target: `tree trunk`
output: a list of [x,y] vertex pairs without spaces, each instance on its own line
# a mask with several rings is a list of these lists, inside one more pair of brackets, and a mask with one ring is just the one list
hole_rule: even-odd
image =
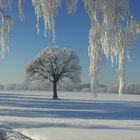
[[57,92],[57,82],[54,81],[53,84],[53,99],[58,99]]
[[124,64],[125,58],[125,51],[123,48],[119,55],[119,60],[118,73],[119,87],[119,96],[121,96],[124,92],[124,82],[125,80],[124,81],[125,77],[124,79],[125,75],[124,77],[125,65],[124,67],[125,62]]

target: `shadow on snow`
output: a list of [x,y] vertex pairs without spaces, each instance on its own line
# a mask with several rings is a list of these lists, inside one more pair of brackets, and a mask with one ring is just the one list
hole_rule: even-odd
[[128,101],[96,101],[88,100],[90,101],[84,100],[54,100],[36,97],[25,97],[20,94],[13,94],[11,93],[9,97],[9,95],[5,93],[6,94],[0,94],[0,106],[18,107],[19,108],[7,109],[1,109],[0,111],[0,115],[16,116],[21,117],[50,117],[67,118],[96,119],[106,119],[125,120],[140,120],[140,102]]

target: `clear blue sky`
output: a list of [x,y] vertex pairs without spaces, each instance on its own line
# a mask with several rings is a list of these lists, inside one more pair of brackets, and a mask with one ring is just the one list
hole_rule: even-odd
[[[5,60],[0,59],[0,84],[21,83],[24,79],[24,73],[25,65],[41,51],[41,50],[49,45],[50,41],[49,42],[47,37],[46,39],[43,34],[43,23],[41,20],[41,30],[40,35],[38,35],[35,27],[36,23],[36,19],[33,8],[31,4],[31,0],[25,0],[24,10],[25,18],[24,22],[21,22],[18,16],[17,1],[14,1],[10,14],[14,16],[15,22],[15,26],[11,36],[11,47],[10,52]],[[75,14],[71,16],[68,16],[66,9],[63,3],[58,13],[56,23],[56,42],[58,46],[62,47],[66,47],[74,49],[78,54],[83,68],[82,71],[83,76],[82,77],[83,82],[89,82],[88,73],[88,68],[89,64],[88,60],[89,60],[87,51],[88,47],[88,34],[90,27],[89,19],[87,15],[83,6],[82,0],[79,0],[78,8]],[[134,82],[136,83],[140,83],[140,78],[139,74],[140,70],[140,37],[132,43],[132,62],[126,64],[126,83],[130,83]],[[117,84],[117,76],[116,69],[111,66],[109,61],[107,61],[103,67],[102,65],[101,78],[101,83],[105,84],[109,86]],[[140,17],[140,0],[131,0],[131,7],[132,13],[134,17]]]

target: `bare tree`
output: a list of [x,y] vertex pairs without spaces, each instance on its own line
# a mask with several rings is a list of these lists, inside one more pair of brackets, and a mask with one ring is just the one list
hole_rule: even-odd
[[75,52],[69,49],[60,48],[54,47],[49,47],[45,49],[39,54],[39,55],[26,66],[25,75],[26,80],[33,81],[41,80],[46,79],[52,83],[53,85],[53,99],[58,99],[57,92],[57,85],[59,81],[65,78],[69,78],[73,80],[73,82],[77,82],[80,81],[80,74],[81,66],[80,66],[78,57]]

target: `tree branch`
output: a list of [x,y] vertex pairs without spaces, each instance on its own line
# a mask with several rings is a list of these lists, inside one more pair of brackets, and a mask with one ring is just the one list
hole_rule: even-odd
[[3,18],[5,16],[3,11],[4,10],[0,9],[0,13],[2,16]]

